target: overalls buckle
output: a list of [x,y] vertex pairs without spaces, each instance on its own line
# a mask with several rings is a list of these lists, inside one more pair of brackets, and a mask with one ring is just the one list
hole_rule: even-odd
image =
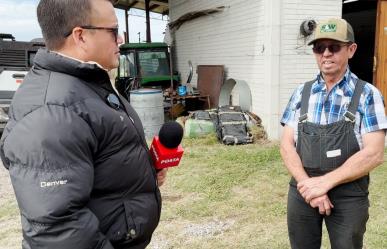
[[307,113],[304,114],[299,117],[299,123],[305,123],[306,122],[308,118]]
[[355,123],[356,119],[356,116],[352,113],[348,111],[346,111],[343,116],[344,116],[346,121],[351,121],[349,122]]

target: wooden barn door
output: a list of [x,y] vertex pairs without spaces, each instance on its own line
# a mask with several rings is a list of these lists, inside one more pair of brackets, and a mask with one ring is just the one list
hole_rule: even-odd
[[387,0],[379,0],[377,10],[377,22],[375,44],[375,51],[373,71],[374,77],[373,75],[375,85],[381,91],[383,95],[385,100],[385,104],[387,104]]

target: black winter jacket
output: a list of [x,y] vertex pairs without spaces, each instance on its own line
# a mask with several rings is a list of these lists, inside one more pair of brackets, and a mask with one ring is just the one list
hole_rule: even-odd
[[107,102],[106,97],[115,93],[111,86],[107,73],[95,64],[83,63],[46,50],[41,50],[36,54],[34,65],[15,95],[9,112],[10,118],[1,139],[0,152],[4,165],[9,171],[20,210],[23,234],[23,249],[83,249],[144,248],[150,241],[152,233],[158,224],[161,207],[161,198],[156,182],[156,174],[149,156],[142,125],[136,113],[126,100],[120,97],[121,107],[117,110]]

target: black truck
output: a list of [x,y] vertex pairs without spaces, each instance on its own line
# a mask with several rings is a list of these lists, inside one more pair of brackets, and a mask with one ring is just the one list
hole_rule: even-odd
[[15,41],[15,38],[10,34],[6,34],[0,33],[0,134],[1,134],[8,120],[8,110],[12,99],[15,92],[32,66],[34,57],[38,49],[45,46],[42,39],[35,39],[29,42],[21,41]]

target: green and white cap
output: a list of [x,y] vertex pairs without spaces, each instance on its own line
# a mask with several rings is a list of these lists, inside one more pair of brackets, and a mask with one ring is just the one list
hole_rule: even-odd
[[316,40],[323,39],[329,39],[336,40],[342,42],[355,42],[354,38],[354,34],[353,30],[351,26],[346,20],[339,18],[332,18],[324,20],[323,20],[318,23],[316,28],[314,32],[314,36],[313,39],[307,44],[309,45],[313,44]]

